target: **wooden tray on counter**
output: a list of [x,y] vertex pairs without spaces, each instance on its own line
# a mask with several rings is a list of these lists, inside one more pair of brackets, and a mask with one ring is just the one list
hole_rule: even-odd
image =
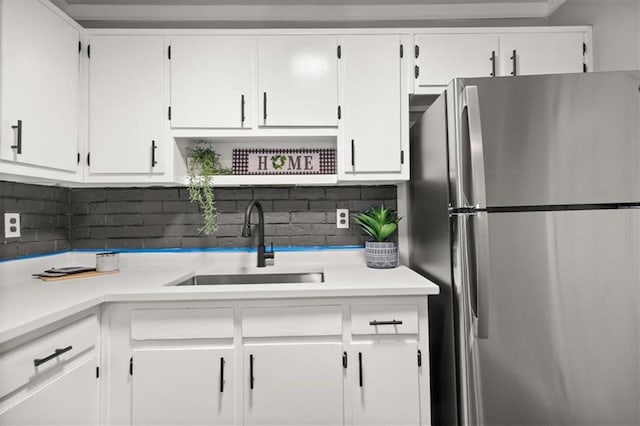
[[54,281],[60,281],[73,279],[80,278],[86,278],[105,275],[119,273],[119,270],[112,271],[107,271],[103,272],[93,271],[71,274],[65,276],[57,277],[38,277],[42,280],[47,282]]

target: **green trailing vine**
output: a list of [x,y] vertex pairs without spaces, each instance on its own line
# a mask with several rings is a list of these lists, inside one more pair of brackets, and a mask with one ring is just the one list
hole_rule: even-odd
[[213,186],[213,176],[218,175],[226,175],[231,174],[231,170],[222,166],[220,162],[220,155],[213,150],[210,144],[202,143],[193,147],[189,148],[189,156],[191,160],[188,164],[187,170],[189,183],[188,190],[190,201],[198,203],[202,212],[203,220],[203,224],[198,230],[201,234],[209,235],[218,230],[218,212],[215,203],[215,196]]

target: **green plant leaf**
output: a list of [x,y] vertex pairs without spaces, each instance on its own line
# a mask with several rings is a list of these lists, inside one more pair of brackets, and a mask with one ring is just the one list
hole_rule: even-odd
[[397,229],[397,224],[402,219],[397,217],[397,213],[393,210],[385,207],[383,205],[372,208],[365,212],[354,215],[354,221],[361,227],[363,231],[377,242],[383,242],[393,234]]

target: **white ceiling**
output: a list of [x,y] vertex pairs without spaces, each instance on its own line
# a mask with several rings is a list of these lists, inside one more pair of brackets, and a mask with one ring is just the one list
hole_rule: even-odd
[[467,19],[517,19],[546,18],[566,0],[53,0],[72,17],[85,26],[158,26],[175,25],[184,27],[199,26],[207,22],[232,26],[235,22],[240,26],[249,23],[267,26],[271,23],[286,22],[310,26],[322,23],[392,23],[399,26],[422,21],[441,21]]

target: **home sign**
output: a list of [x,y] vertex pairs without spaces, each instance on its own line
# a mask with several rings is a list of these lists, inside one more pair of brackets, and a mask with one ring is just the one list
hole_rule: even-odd
[[335,149],[234,149],[232,162],[233,174],[240,175],[265,175],[288,174],[335,174]]

